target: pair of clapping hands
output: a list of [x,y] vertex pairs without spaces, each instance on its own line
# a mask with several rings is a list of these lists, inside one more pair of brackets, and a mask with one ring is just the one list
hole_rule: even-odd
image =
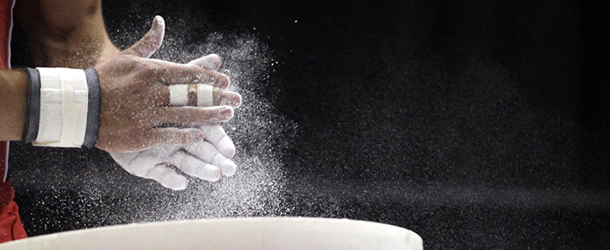
[[[165,27],[163,19],[157,15],[154,20],[150,31],[134,45],[108,61],[96,67],[99,76],[101,93],[101,105],[100,128],[96,147],[109,152],[116,162],[127,171],[136,176],[153,179],[168,188],[176,190],[186,189],[188,182],[187,178],[177,173],[175,168],[189,175],[208,181],[217,181],[223,176],[230,176],[235,173],[236,165],[231,160],[235,153],[235,146],[219,123],[229,121],[233,116],[233,109],[241,106],[241,95],[225,90],[229,85],[229,80],[226,75],[216,72],[221,63],[220,57],[214,54],[197,59],[187,64],[180,64],[148,58],[162,45]],[[178,106],[172,105],[169,86],[177,84],[208,84],[214,86],[212,106],[208,107]]]

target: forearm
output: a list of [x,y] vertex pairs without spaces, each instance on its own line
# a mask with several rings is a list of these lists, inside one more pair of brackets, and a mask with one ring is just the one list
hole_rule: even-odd
[[22,0],[17,2],[15,9],[15,15],[26,35],[31,49],[35,66],[81,68],[87,68],[101,63],[116,55],[120,51],[110,42],[104,26],[101,7],[101,0]]
[[27,113],[28,92],[27,75],[21,70],[0,70],[0,141],[13,140],[21,140],[23,135]]

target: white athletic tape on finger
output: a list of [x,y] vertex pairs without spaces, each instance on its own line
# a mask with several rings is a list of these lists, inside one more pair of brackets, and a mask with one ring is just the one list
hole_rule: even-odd
[[184,84],[180,84],[176,85],[173,85],[169,86],[170,98],[170,105],[177,106],[186,106],[188,103],[188,85]]
[[205,84],[198,84],[197,87],[197,106],[202,107],[209,107],[213,106],[213,86]]
[[88,92],[87,79],[84,71],[79,69],[57,68],[37,68],[40,74],[41,87],[40,106],[40,118],[38,134],[36,139],[32,144],[38,146],[71,147],[81,147],[84,141],[87,127],[88,97]]
[[[184,106],[188,105],[189,97],[188,99],[189,89],[189,85],[183,84],[169,86],[170,98],[170,105],[175,106]],[[197,106],[202,107],[209,107],[213,106],[213,86],[206,84],[195,84],[197,100]]]

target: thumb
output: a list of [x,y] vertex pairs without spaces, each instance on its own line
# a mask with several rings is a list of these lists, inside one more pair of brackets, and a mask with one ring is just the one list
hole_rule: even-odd
[[122,52],[125,54],[129,54],[134,55],[139,57],[148,58],[157,51],[162,44],[165,30],[165,22],[161,16],[156,16],[153,21],[150,31],[145,34],[139,41],[124,51]]

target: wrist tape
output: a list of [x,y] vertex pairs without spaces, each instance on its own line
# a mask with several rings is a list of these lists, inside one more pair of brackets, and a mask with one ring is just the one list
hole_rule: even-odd
[[209,107],[213,106],[213,95],[214,87],[210,85],[206,84],[178,84],[176,85],[171,85],[168,87],[170,92],[170,105],[177,106],[190,106]]
[[30,87],[29,91],[28,114],[29,118],[26,126],[24,138],[26,143],[32,142],[35,146],[70,147],[78,147],[85,146],[89,148],[94,147],[99,127],[99,80],[94,67],[86,70],[62,68],[26,68],[25,70],[28,75]]

